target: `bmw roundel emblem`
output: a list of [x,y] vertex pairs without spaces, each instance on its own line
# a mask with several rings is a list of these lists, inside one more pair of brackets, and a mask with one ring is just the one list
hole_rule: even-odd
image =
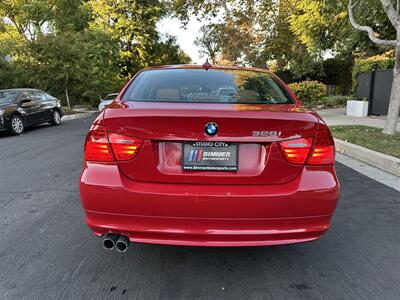
[[218,128],[217,124],[213,122],[210,122],[205,125],[205,132],[209,135],[213,136],[213,135],[217,134],[218,130]]

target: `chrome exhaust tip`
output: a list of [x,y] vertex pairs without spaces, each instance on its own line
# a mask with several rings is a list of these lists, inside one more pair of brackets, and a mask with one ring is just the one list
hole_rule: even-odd
[[103,244],[103,248],[107,250],[113,250],[116,243],[119,237],[119,235],[115,234],[107,233],[103,239],[102,244]]
[[130,242],[128,237],[123,235],[120,235],[118,238],[118,239],[115,244],[115,249],[116,247],[117,252],[126,252],[129,246]]

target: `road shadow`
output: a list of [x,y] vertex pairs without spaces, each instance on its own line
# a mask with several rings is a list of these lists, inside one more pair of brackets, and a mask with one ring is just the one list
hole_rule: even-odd
[[[128,297],[141,297],[141,291],[145,293],[145,298],[170,299],[200,298],[205,299],[216,298],[239,299],[255,298],[264,299],[273,297],[276,299],[290,295],[315,295],[315,285],[318,281],[309,277],[306,270],[316,253],[321,252],[321,241],[315,241],[311,243],[262,247],[194,247],[133,244],[124,255],[115,251],[99,250],[95,251],[105,273],[97,275],[96,279],[109,284],[104,292],[97,291],[98,295],[123,296],[127,293]],[[326,276],[322,273],[315,276],[320,277]]]
[[36,132],[50,127],[59,127],[63,125],[63,123],[57,126],[53,126],[49,123],[42,123],[44,124],[33,125],[25,128],[24,133],[21,135],[12,135],[7,132],[9,131],[0,131],[0,138],[10,138],[21,137],[32,132]]

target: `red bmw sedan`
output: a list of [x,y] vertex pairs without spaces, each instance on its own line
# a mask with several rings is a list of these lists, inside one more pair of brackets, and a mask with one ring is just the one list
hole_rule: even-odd
[[139,72],[124,88],[113,103],[100,113],[92,125],[85,142],[84,165],[80,181],[80,191],[87,224],[96,236],[101,236],[104,248],[125,252],[131,242],[199,246],[254,246],[296,243],[317,240],[327,231],[339,197],[339,184],[334,170],[335,153],[334,142],[327,126],[317,113],[307,110],[283,82],[273,74],[262,69],[236,67],[179,65],[151,68]]

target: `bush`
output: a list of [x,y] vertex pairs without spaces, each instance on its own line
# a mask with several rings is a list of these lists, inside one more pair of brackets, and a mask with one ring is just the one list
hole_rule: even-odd
[[316,107],[318,104],[326,94],[326,86],[318,81],[302,81],[304,82],[293,83],[289,85],[292,90],[303,103],[306,107]]
[[347,96],[343,96],[337,95],[335,96],[328,96],[324,97],[318,102],[318,106],[322,106],[325,108],[333,108],[342,107],[346,106],[346,101],[350,99],[351,98]]

